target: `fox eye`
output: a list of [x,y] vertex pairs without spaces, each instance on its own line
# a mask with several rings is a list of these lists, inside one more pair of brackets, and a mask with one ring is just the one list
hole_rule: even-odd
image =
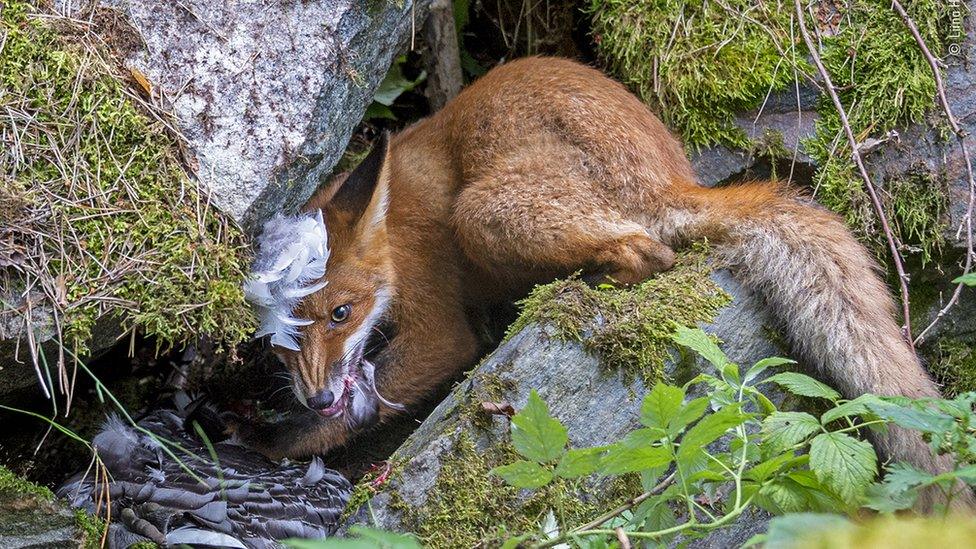
[[334,308],[331,314],[331,321],[337,324],[345,321],[349,317],[351,310],[351,305],[347,304]]

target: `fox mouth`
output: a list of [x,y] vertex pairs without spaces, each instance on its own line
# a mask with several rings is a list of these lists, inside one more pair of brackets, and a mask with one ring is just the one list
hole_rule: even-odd
[[375,386],[375,367],[373,363],[365,359],[361,351],[355,354],[354,360],[348,362],[341,379],[341,393],[337,395],[333,404],[327,408],[315,410],[322,419],[336,419],[345,415],[350,423],[357,426],[372,422],[378,413],[378,407],[380,403],[391,408],[399,410],[406,409],[403,405],[388,400],[381,395]]
[[359,376],[354,371],[352,375],[345,375],[343,378],[343,391],[335,400],[333,404],[327,408],[315,410],[321,417],[328,419],[335,418],[341,415],[348,409],[353,396]]

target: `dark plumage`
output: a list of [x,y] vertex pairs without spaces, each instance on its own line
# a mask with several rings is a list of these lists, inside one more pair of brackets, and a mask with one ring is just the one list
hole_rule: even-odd
[[[93,442],[111,477],[108,488],[111,499],[113,522],[109,539],[110,548],[123,548],[148,538],[163,546],[178,545],[261,548],[278,546],[275,540],[293,537],[311,538],[324,537],[332,533],[351,492],[351,484],[338,473],[326,468],[318,457],[310,463],[274,463],[262,455],[230,442],[218,442],[212,445],[217,457],[216,464],[203,440],[187,432],[185,417],[168,410],[156,410],[138,422],[139,426],[159,438],[176,444],[168,446],[199,479],[194,478],[164,451],[157,440],[116,416],[111,416]],[[93,473],[76,475],[57,492],[74,506],[94,512],[101,485],[96,486]]]

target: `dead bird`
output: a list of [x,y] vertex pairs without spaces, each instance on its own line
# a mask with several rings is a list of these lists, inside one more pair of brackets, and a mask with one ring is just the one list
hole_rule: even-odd
[[[329,469],[317,457],[309,463],[276,462],[231,441],[212,442],[196,435],[197,426],[220,421],[210,408],[192,406],[190,410],[156,410],[138,421],[137,426],[115,415],[109,417],[92,442],[110,477],[106,487],[90,470],[77,474],[58,490],[58,495],[68,499],[72,506],[105,515],[104,493],[109,495],[112,522],[108,538],[109,548],[125,548],[137,542],[150,540],[164,547],[181,545],[246,548],[280,547],[278,541],[287,538],[319,538],[331,535],[349,498],[352,486],[341,474]],[[200,428],[204,432],[220,432],[211,425]]]

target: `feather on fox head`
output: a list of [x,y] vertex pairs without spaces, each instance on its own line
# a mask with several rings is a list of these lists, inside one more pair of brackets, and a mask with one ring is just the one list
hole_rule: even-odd
[[367,158],[345,179],[334,182],[315,196],[306,207],[306,213],[290,217],[278,217],[268,222],[261,237],[252,277],[246,288],[247,296],[258,309],[262,323],[258,335],[270,334],[274,350],[290,371],[293,389],[298,400],[327,419],[344,419],[357,427],[375,419],[380,403],[394,407],[400,406],[382,399],[375,387],[373,366],[365,358],[370,335],[378,332],[377,327],[386,312],[392,297],[394,274],[387,238],[386,217],[389,195],[388,137],[384,134]]

